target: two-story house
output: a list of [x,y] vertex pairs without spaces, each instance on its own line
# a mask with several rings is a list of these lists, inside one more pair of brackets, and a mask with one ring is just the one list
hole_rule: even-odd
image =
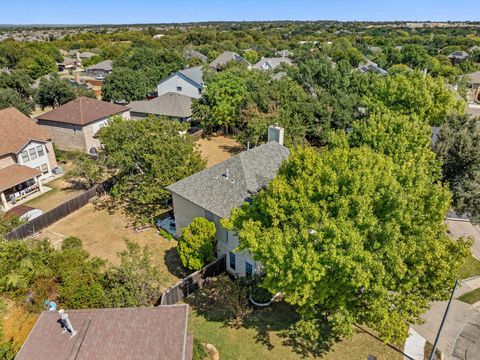
[[82,151],[87,153],[96,154],[101,145],[99,140],[96,135],[100,128],[107,125],[111,117],[115,115],[120,115],[126,119],[130,118],[129,108],[116,104],[85,97],[79,97],[57,108],[36,117],[37,123],[51,135],[52,140],[59,149],[64,150],[75,150]]
[[177,71],[173,73],[169,76],[161,81],[157,85],[158,97],[168,93],[175,93],[193,98],[200,98],[204,85],[202,67],[198,66]]
[[37,192],[43,192],[41,181],[52,175],[52,171],[57,165],[50,135],[32,120],[15,108],[11,107],[0,110],[0,210],[5,211],[9,209],[17,202]]
[[172,194],[176,231],[176,235],[180,237],[182,229],[190,224],[197,217],[203,217],[215,223],[217,230],[217,257],[227,255],[227,270],[235,275],[246,276],[261,272],[261,264],[255,261],[251,253],[238,250],[238,238],[234,232],[225,230],[221,225],[220,220],[229,218],[231,210],[232,210],[251,200],[252,196],[266,186],[275,176],[282,163],[289,155],[289,150],[283,146],[283,129],[273,125],[269,129],[269,142],[236,155],[212,167],[201,171],[166,187]]

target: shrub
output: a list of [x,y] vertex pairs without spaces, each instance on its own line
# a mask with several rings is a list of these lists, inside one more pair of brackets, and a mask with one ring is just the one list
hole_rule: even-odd
[[72,236],[65,238],[62,243],[61,249],[64,250],[66,250],[78,248],[82,248],[82,240],[76,237]]
[[190,225],[183,229],[177,248],[180,258],[184,267],[191,270],[199,270],[208,263],[214,260],[214,256],[216,241],[216,228],[214,223],[202,218],[195,218]]

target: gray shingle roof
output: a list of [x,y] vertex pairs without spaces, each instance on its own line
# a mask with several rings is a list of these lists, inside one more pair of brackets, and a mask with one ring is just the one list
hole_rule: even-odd
[[192,80],[198,84],[203,86],[203,73],[201,65],[196,67],[194,67],[181,70],[177,72],[181,74]]
[[283,63],[287,64],[292,65],[292,61],[289,59],[285,57],[280,57],[276,58],[263,58],[254,65],[253,64],[252,68],[262,70],[272,70],[276,68]]
[[274,141],[267,143],[236,155],[212,167],[199,172],[177,182],[167,187],[170,191],[223,218],[228,218],[231,210],[240,206],[252,196],[268,184],[276,175],[283,160],[287,158],[290,150]]
[[111,71],[112,69],[112,60],[105,60],[95,64],[88,67],[87,66],[87,70],[91,71],[94,70],[98,70]]
[[202,60],[200,61],[206,62],[208,61],[208,57],[199,52],[198,51],[189,49],[185,49],[183,54],[184,58],[189,59],[196,58]]
[[472,84],[480,84],[480,71],[478,71],[465,75],[467,77],[467,81]]
[[468,57],[468,54],[464,51],[456,51],[452,53],[447,57],[450,58],[464,59]]
[[388,73],[387,71],[381,68],[375,63],[369,60],[366,60],[365,62],[359,65],[358,70],[362,73],[373,72],[377,73],[381,75],[387,75]]
[[209,64],[210,67],[217,68],[221,67],[227,64],[228,62],[233,61],[243,62],[249,65],[248,61],[236,53],[234,52],[229,51],[225,51]]
[[131,113],[135,112],[156,115],[161,115],[180,118],[186,118],[191,117],[192,113],[191,109],[192,99],[191,97],[177,93],[169,92],[153,99],[144,101],[132,101],[129,105]]

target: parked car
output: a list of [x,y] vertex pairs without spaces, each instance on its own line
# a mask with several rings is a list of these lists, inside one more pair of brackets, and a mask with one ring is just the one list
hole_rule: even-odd
[[96,75],[95,78],[95,80],[103,81],[105,77],[103,76],[105,75]]

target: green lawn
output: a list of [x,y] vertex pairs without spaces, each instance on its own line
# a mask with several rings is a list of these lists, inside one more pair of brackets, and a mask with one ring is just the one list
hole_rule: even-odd
[[[200,342],[213,344],[219,352],[221,360],[236,359],[254,360],[267,359],[276,359],[285,360],[307,358],[315,358],[315,356],[298,353],[287,343],[291,341],[282,334],[295,321],[296,316],[291,307],[284,303],[279,302],[266,309],[258,310],[248,316],[243,325],[238,328],[227,325],[222,321],[210,318],[208,314],[197,312],[192,305],[190,309],[189,330]],[[373,336],[358,330],[351,338],[335,343],[329,351],[319,358],[327,360],[354,359],[367,359],[368,355],[376,355],[378,360],[402,360],[402,355]]]
[[465,264],[461,267],[459,275],[460,279],[464,279],[476,276],[480,276],[480,261],[476,259],[471,255],[469,255],[469,256],[466,260]]
[[473,304],[479,301],[480,301],[480,288],[478,288],[470,292],[466,293],[462,295],[458,298],[459,300],[469,304]]

